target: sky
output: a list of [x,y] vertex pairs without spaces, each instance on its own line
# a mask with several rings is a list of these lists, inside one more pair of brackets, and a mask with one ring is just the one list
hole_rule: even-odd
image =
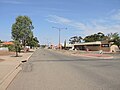
[[[120,0],[0,0],[0,40],[7,41],[12,40],[11,37],[11,27],[14,22],[15,24],[15,19],[20,15],[24,15],[28,16],[32,20],[34,28],[33,33],[34,31],[34,36],[36,36],[40,42],[40,44],[58,44],[59,38],[59,31],[57,28],[61,28],[61,33],[60,37],[61,37],[60,41],[62,44],[65,40],[69,41],[70,37],[75,36],[80,36],[85,37],[85,36],[100,32],[102,32],[106,35],[109,33],[113,33],[118,32],[120,35]],[[52,28],[52,27],[56,27],[56,28]]]

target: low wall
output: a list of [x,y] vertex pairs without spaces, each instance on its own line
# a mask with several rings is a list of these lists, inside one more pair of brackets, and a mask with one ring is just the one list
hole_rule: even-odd
[[1,46],[0,51],[8,51],[8,48],[6,47],[2,47]]

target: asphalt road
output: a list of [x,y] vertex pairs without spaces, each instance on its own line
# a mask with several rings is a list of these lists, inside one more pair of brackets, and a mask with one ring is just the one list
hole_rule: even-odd
[[86,58],[77,57],[65,55],[44,49],[39,49],[34,53],[28,62],[22,65],[23,69],[15,78],[11,84],[9,86],[7,90],[120,90],[120,60],[102,60]]

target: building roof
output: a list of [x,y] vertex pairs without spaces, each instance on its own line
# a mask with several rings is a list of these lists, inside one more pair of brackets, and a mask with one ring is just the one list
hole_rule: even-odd
[[0,44],[4,45],[14,45],[14,43],[12,42],[4,42]]
[[66,43],[66,47],[73,47],[74,45],[75,44],[70,44]]
[[67,47],[72,47],[76,45],[96,45],[105,44],[109,44],[108,41],[97,41],[95,42],[84,42],[72,44],[66,44]]
[[93,45],[94,44],[95,45],[102,44],[101,41],[97,41],[95,42],[91,42],[79,43],[73,44],[76,45]]

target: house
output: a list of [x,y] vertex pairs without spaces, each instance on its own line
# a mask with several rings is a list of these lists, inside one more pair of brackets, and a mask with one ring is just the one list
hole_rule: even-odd
[[73,49],[74,47],[74,50],[80,50],[93,51],[97,51],[101,50],[106,51],[110,51],[110,48],[111,44],[107,41],[98,41],[94,42],[88,42],[76,43],[72,45],[71,45]]
[[1,45],[14,45],[14,43],[12,42],[5,42],[1,43]]
[[8,45],[14,45],[14,43],[12,42],[4,42],[0,44],[0,52],[1,50],[4,51],[8,51],[8,47],[5,46]]

